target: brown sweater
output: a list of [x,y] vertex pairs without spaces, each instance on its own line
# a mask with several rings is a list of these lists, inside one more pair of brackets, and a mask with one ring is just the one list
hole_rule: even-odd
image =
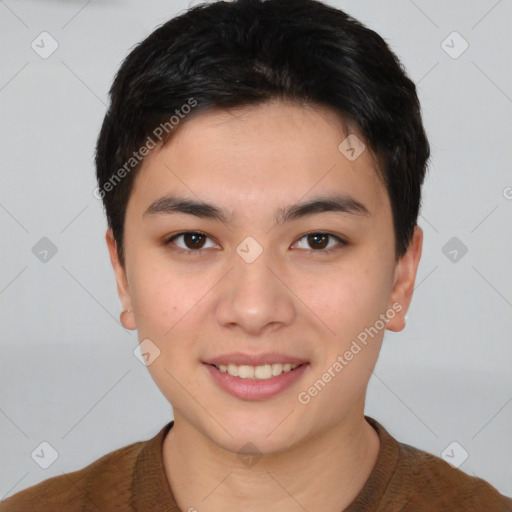
[[[17,493],[0,502],[0,512],[181,512],[176,503],[166,477],[162,455],[162,445],[165,435],[173,425],[171,421],[152,439],[135,443],[109,453],[80,470],[53,477]],[[374,419],[365,417],[379,435],[380,449],[376,464],[363,488],[345,512],[512,512],[512,500],[502,495],[488,483],[454,468],[442,459],[397,441]]]

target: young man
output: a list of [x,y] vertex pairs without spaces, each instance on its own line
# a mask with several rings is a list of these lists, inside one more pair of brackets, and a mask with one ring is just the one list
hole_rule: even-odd
[[122,304],[121,320],[126,329],[137,329],[142,351],[154,381],[173,407],[175,418],[150,441],[141,441],[108,454],[79,471],[51,478],[0,503],[0,511],[314,511],[470,511],[503,512],[512,510],[512,501],[487,483],[452,467],[441,459],[394,440],[378,422],[364,415],[365,394],[386,330],[401,331],[411,299],[422,246],[422,230],[416,225],[429,150],[415,88],[382,38],[344,13],[314,0],[239,0],[198,6],[163,25],[132,51],[122,66],[111,89],[111,102],[97,143],[98,196],[103,199],[109,224],[106,238]]

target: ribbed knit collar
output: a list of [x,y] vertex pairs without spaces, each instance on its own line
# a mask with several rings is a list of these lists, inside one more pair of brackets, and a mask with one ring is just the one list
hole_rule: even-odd
[[[137,457],[132,485],[133,507],[136,512],[181,512],[176,503],[166,476],[163,458],[163,443],[166,435],[173,426],[173,420],[161,429],[159,433],[144,445]],[[362,510],[369,512],[376,510],[384,495],[397,465],[399,454],[399,444],[377,421],[365,415],[366,420],[377,432],[380,442],[380,447],[376,463],[368,479],[360,492],[344,512],[358,512]]]

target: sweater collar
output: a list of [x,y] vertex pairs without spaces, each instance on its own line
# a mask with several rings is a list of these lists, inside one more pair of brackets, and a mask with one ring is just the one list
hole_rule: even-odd
[[[157,435],[142,445],[142,448],[137,457],[132,485],[133,506],[136,512],[144,512],[150,510],[154,512],[181,512],[177,505],[168,482],[163,461],[163,444],[165,437],[175,422],[171,421],[163,427]],[[379,437],[380,447],[376,463],[368,479],[356,497],[344,512],[356,512],[362,510],[372,512],[383,497],[398,463],[399,455],[399,443],[373,418],[365,416],[366,421],[374,428]]]
[[375,465],[363,487],[351,503],[343,512],[359,512],[363,510],[366,512],[374,512],[378,510],[384,496],[398,465],[399,459],[399,442],[395,439],[385,430],[383,426],[371,417],[365,416],[366,421],[374,428],[378,435],[380,443],[379,451]]
[[181,512],[177,505],[168,482],[165,470],[163,458],[163,443],[166,435],[173,426],[174,420],[163,427],[157,435],[144,444],[136,459],[132,488],[133,504],[135,511],[140,512],[145,512],[150,510],[153,512]]

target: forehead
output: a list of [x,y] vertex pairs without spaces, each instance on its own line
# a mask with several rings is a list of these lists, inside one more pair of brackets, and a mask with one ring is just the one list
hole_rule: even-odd
[[285,197],[296,201],[309,195],[326,195],[333,192],[347,194],[363,202],[372,214],[389,205],[384,185],[378,175],[374,155],[364,146],[363,138],[355,132],[349,137],[339,116],[325,107],[272,102],[266,104],[227,110],[213,109],[184,120],[165,147],[159,146],[147,156],[135,180],[130,201],[141,208],[166,193],[180,193],[192,198],[220,202],[234,216],[245,211],[247,215],[283,202]]

